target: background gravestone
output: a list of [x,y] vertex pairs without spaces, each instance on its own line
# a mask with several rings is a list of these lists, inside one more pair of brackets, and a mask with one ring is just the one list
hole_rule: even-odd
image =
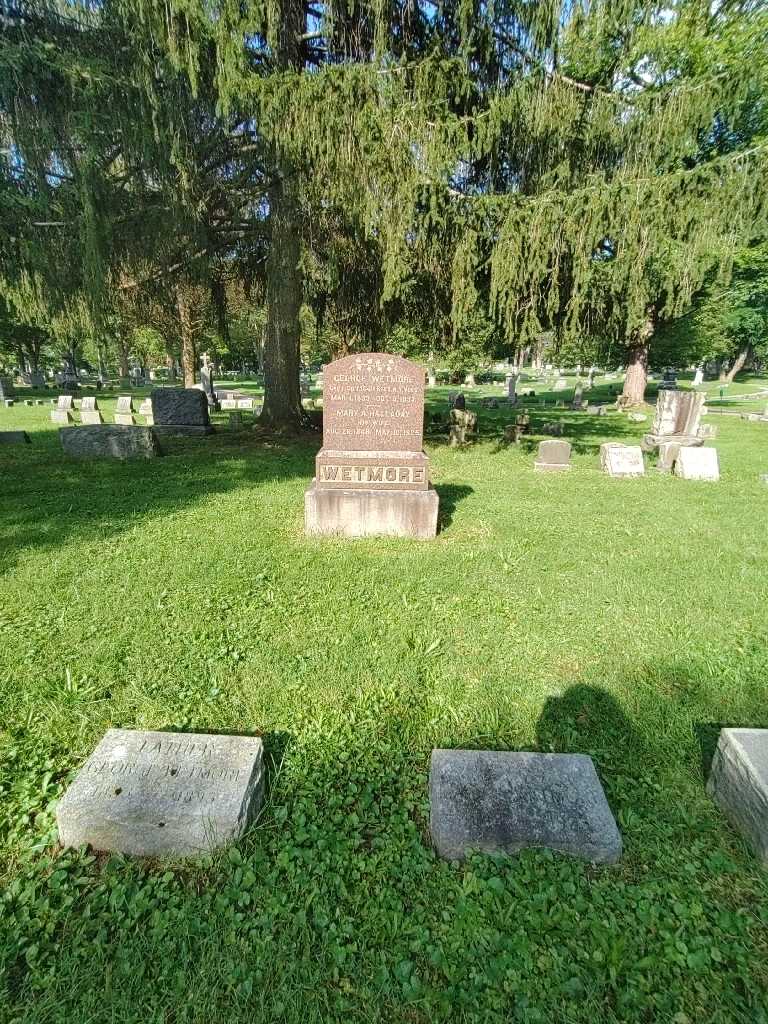
[[615,442],[608,442],[601,445],[600,450],[601,468],[612,477],[625,477],[644,476],[645,468],[642,450],[640,446],[630,446]]
[[570,470],[571,445],[568,441],[548,440],[540,442],[536,459],[534,463],[534,470],[540,472],[561,472]]
[[97,400],[95,396],[85,396],[81,401],[80,409],[81,423],[85,425],[98,425],[104,422],[102,414],[99,410]]
[[424,369],[397,355],[368,353],[349,356],[327,365],[324,370],[323,446],[316,459],[316,476],[305,495],[305,529],[308,534],[339,534],[352,537],[382,535],[434,538],[437,528],[438,498],[428,481],[428,458],[423,451]]
[[544,847],[597,863],[611,863],[618,860],[622,851],[621,837],[591,759],[587,755],[437,749],[432,752],[430,775],[430,832],[437,854],[446,859],[461,860],[471,851],[516,853],[527,847]]
[[124,425],[134,425],[133,407],[132,396],[128,395],[118,396],[114,420],[115,424]]
[[154,428],[158,434],[182,436],[208,435],[214,431],[210,423],[208,401],[204,392],[197,388],[169,388],[155,388],[151,394]]
[[172,733],[110,729],[90,756],[56,808],[60,842],[65,846],[91,845],[95,849],[144,856],[185,856],[204,853],[239,837],[253,820],[261,803],[263,791],[263,748],[261,739],[241,736]]

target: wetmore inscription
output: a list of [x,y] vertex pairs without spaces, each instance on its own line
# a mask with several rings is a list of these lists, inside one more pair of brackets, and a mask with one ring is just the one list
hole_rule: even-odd
[[438,499],[436,491],[429,486],[429,461],[423,450],[424,370],[400,356],[378,353],[348,356],[324,367],[323,447],[316,458],[316,473],[311,487],[305,493],[305,529],[308,534],[333,534],[351,537],[376,536],[434,537],[437,529]]
[[57,817],[60,840],[64,846],[90,845],[96,850],[111,850],[142,856],[189,856],[207,851],[239,837],[258,812],[263,790],[262,742],[259,738],[166,733],[110,729],[86,762],[58,806]]
[[420,452],[423,444],[424,375],[422,368],[397,355],[369,353],[342,358],[326,366],[324,373],[323,448],[339,451],[403,451]]

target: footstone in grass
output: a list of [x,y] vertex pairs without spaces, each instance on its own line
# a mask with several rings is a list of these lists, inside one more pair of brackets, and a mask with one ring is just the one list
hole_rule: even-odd
[[90,756],[56,808],[59,837],[63,846],[91,845],[94,849],[143,856],[191,856],[204,853],[238,838],[255,819],[263,796],[263,741],[251,737],[110,729]]
[[63,449],[70,457],[87,459],[110,458],[120,459],[149,458],[162,454],[156,437],[151,427],[141,426],[101,424],[62,428],[59,432]]
[[764,865],[768,866],[768,730],[727,728],[721,731],[713,760],[707,787],[708,792],[731,822],[745,838]]
[[29,436],[25,431],[0,431],[0,444],[26,444],[31,443]]
[[596,863],[611,863],[618,860],[622,851],[621,837],[591,759],[585,755],[436,749],[432,754],[430,777],[430,825],[433,844],[440,857],[451,860],[462,860],[470,851],[515,853],[528,847],[543,847]]

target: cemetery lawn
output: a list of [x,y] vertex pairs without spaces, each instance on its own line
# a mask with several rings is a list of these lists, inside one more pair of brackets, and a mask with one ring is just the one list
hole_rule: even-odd
[[[0,429],[27,429],[34,444],[0,451],[0,1024],[161,1024],[366,1022],[697,1023],[768,1022],[768,876],[705,794],[706,768],[721,724],[768,727],[768,485],[768,424],[713,415],[723,480],[716,484],[685,482],[650,470],[643,480],[612,480],[600,474],[600,441],[638,439],[649,424],[534,407],[533,426],[560,417],[574,446],[573,470],[565,475],[533,474],[534,437],[519,448],[502,443],[509,410],[480,411],[482,434],[467,450],[450,450],[441,432],[427,435],[433,480],[440,492],[442,533],[432,542],[309,540],[302,535],[303,498],[320,438],[274,441],[252,432],[168,443],[168,457],[126,464],[65,462],[46,407],[0,409]],[[262,734],[268,754],[269,786],[264,811],[250,834],[228,852],[190,863],[156,864],[57,849],[54,802],[109,726]],[[513,859],[478,856],[460,866],[439,861],[429,847],[427,781],[430,751],[435,746],[582,752],[593,757],[625,842],[620,864],[602,869],[537,850]],[[445,388],[428,392],[437,409],[445,409]]]

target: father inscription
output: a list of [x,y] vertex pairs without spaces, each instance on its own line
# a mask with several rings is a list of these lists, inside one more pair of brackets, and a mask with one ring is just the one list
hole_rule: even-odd
[[339,533],[348,536],[385,535],[432,537],[436,534],[438,499],[428,480],[428,459],[423,451],[424,369],[397,355],[368,353],[342,358],[324,368],[323,447],[316,459],[316,477],[305,497],[305,525],[308,533]]
[[65,847],[88,844],[97,850],[117,851],[138,856],[189,856],[209,851],[242,835],[259,809],[263,793],[262,741],[256,737],[186,734],[110,729],[90,756],[56,808],[60,841]]

